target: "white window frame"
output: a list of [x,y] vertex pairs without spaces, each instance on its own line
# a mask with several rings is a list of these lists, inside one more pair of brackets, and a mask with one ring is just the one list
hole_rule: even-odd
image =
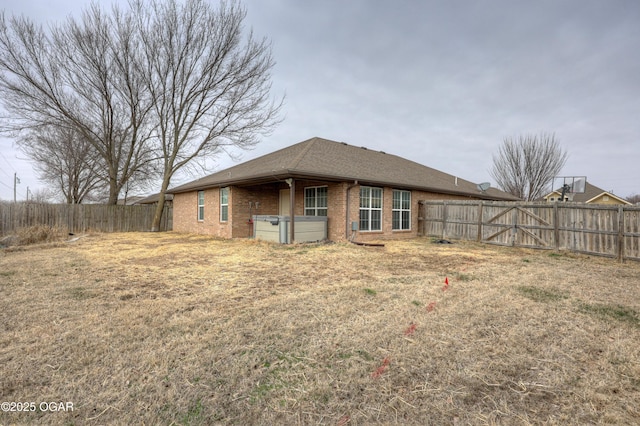
[[204,191],[198,191],[197,194],[197,207],[198,205],[197,214],[197,220],[200,222],[204,221],[204,214],[205,204]]
[[[393,189],[392,204],[392,231],[411,231],[411,191],[403,190]],[[408,214],[407,227],[404,227],[404,213]],[[404,198],[404,195],[408,195],[408,200]],[[396,199],[397,194],[399,195],[400,199]],[[395,223],[400,223],[398,228]],[[408,204],[404,203],[408,201]],[[397,219],[396,216],[400,216]]]
[[[229,192],[230,192],[228,187],[220,188],[220,222],[228,222],[229,212]],[[226,214],[226,219],[225,217]]]
[[[359,227],[361,232],[378,232],[382,231],[383,225],[383,208],[384,204],[383,195],[384,193],[383,188],[375,187],[361,186],[360,191]],[[375,228],[371,225],[374,221],[373,216],[377,214],[379,216],[378,221],[379,228]],[[379,192],[379,198],[377,196]]]
[[[316,186],[312,187],[304,187],[304,215],[309,216],[328,216],[328,186]],[[318,190],[323,188],[325,193],[324,200],[324,206],[318,206],[319,202],[321,199],[318,195]],[[310,192],[313,191],[313,196],[309,197],[307,192]],[[307,203],[311,200],[313,201],[313,206]],[[318,214],[323,213],[325,214]]]

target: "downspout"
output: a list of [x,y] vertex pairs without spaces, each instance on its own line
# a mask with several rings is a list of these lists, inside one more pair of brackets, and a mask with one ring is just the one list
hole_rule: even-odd
[[345,233],[345,237],[348,241],[350,239],[349,235],[350,227],[350,190],[354,187],[358,185],[358,180],[355,180],[354,183],[349,185],[346,190],[346,204]]

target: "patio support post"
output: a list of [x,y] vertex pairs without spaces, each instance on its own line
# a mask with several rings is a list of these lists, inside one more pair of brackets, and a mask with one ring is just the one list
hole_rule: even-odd
[[290,188],[290,235],[289,242],[293,245],[295,238],[295,181],[292,177],[286,180]]

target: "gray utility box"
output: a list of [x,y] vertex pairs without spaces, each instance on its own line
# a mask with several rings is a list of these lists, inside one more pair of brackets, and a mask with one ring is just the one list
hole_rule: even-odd
[[[290,216],[264,215],[253,215],[253,232],[254,238],[273,242],[286,243],[290,243]],[[327,216],[295,216],[295,242],[299,243],[321,241],[327,239]]]

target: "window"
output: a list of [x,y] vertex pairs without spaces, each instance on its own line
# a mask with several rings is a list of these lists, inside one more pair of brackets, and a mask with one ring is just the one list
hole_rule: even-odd
[[392,230],[411,230],[411,192],[402,190],[393,190],[392,217]]
[[228,204],[229,188],[221,188],[220,191],[220,221],[224,222],[228,221]]
[[310,216],[327,216],[327,198],[328,189],[325,185],[324,187],[311,187],[305,188],[304,203],[304,214]]
[[378,231],[382,230],[382,188],[366,187],[360,187],[360,222],[359,226],[361,231]]
[[198,221],[203,221],[204,219],[204,191],[198,191],[197,195],[198,199]]

